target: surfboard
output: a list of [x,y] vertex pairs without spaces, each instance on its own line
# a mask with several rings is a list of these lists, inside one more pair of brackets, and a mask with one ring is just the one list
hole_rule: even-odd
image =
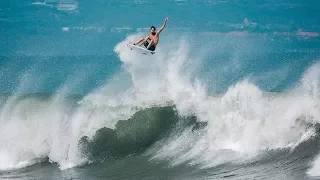
[[149,55],[155,54],[155,51],[151,51],[146,49],[146,48],[141,47],[131,44],[126,44],[125,46],[129,48],[130,48],[130,49],[142,54]]

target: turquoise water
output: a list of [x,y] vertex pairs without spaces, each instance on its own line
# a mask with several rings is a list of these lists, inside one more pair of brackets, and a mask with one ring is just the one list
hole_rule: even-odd
[[[316,1],[230,1],[207,0],[199,1],[177,0],[149,1],[143,0],[119,1],[109,0],[81,1],[71,0],[23,1],[13,0],[0,3],[0,177],[8,179],[173,179],[311,179],[319,177],[319,166],[320,72],[320,3]],[[124,47],[125,43],[134,41],[147,35],[151,25],[160,28],[166,16],[171,18],[161,34],[156,54],[149,56],[138,54]]]
[[[116,44],[124,40],[126,36],[140,31],[147,33],[149,26],[154,25],[160,28],[166,15],[171,18],[162,36],[160,47],[166,47],[166,41],[177,41],[182,36],[186,36],[196,47],[190,53],[196,52],[200,49],[212,49],[209,55],[202,60],[209,66],[217,66],[211,63],[220,64],[224,61],[229,61],[236,54],[229,51],[237,52],[238,60],[250,63],[233,74],[227,73],[222,75],[227,79],[231,79],[227,76],[237,77],[228,82],[228,86],[249,74],[255,75],[263,72],[265,68],[272,70],[282,68],[288,64],[294,64],[296,71],[288,72],[294,76],[286,79],[281,87],[268,88],[268,90],[281,90],[290,83],[297,80],[297,76],[301,76],[302,71],[315,61],[319,55],[319,19],[317,15],[319,10],[317,1],[304,2],[268,1],[257,3],[252,2],[212,1],[129,1],[120,2],[114,1],[95,1],[91,2],[71,1],[47,1],[44,5],[42,1],[10,1],[1,5],[1,56],[2,71],[8,71],[1,76],[1,91],[11,91],[17,87],[19,83],[8,82],[8,76],[14,76],[14,82],[27,71],[33,68],[41,74],[50,74],[48,78],[55,76],[50,80],[41,80],[49,87],[38,91],[54,91],[69,76],[75,73],[73,68],[80,69],[90,65],[89,71],[93,75],[89,78],[91,82],[87,86],[93,89],[102,81],[107,78],[107,74],[113,74],[121,64],[113,50]],[[89,89],[87,88],[83,93],[87,93]]]

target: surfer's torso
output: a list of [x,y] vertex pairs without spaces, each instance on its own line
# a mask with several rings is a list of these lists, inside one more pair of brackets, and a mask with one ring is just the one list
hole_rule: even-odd
[[153,40],[154,44],[154,46],[157,46],[159,40],[159,36],[158,36],[155,34],[156,35],[150,34],[148,38],[148,39]]

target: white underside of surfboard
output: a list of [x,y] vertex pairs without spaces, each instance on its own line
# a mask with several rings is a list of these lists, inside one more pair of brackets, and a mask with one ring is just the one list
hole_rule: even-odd
[[125,46],[129,48],[130,48],[130,49],[142,54],[149,55],[155,54],[155,51],[151,51],[146,49],[142,47],[137,46],[132,44],[126,44]]

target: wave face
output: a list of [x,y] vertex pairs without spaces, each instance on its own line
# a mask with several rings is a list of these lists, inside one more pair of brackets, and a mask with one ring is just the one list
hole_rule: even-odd
[[[320,104],[320,54],[319,43],[320,23],[317,15],[320,6],[318,2],[306,2],[268,1],[261,3],[222,1],[133,1],[129,2],[105,1],[60,1],[22,2],[14,0],[11,4],[0,3],[0,22],[5,28],[1,29],[0,64],[0,171],[5,175],[33,167],[39,164],[56,164],[59,168],[59,173],[73,169],[103,171],[105,162],[109,162],[108,167],[113,167],[121,163],[143,162],[138,165],[126,167],[127,172],[153,167],[154,163],[164,163],[166,168],[156,166],[158,170],[131,175],[137,179],[166,175],[170,179],[198,179],[210,178],[249,179],[270,178],[270,173],[274,174],[274,179],[306,179],[319,176],[320,159],[319,136]],[[167,14],[149,7],[173,8],[167,27],[162,32],[156,54],[148,56],[135,53],[123,45],[146,36],[150,24],[160,26]],[[169,174],[179,168],[184,174]],[[112,177],[116,170],[111,171],[106,177]],[[66,177],[62,174],[55,179]],[[127,178],[118,174],[117,178]],[[44,173],[39,177],[47,177]]]

